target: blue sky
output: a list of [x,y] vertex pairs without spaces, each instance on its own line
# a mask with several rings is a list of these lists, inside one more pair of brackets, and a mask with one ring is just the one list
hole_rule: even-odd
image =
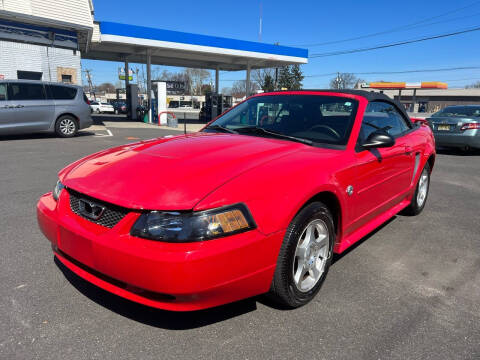
[[[308,47],[310,54],[375,46],[381,44],[412,39],[462,30],[480,25],[480,1],[468,0],[449,1],[445,0],[405,0],[398,2],[370,0],[366,1],[320,1],[316,0],[302,1],[269,0],[221,1],[216,0],[202,1],[166,1],[142,0],[134,2],[125,0],[108,1],[94,0],[95,20],[109,21],[254,41],[258,41],[260,2],[263,8],[263,27],[262,42],[302,47],[306,44],[316,44],[376,33],[414,23],[418,24],[387,34],[346,42],[312,47]],[[311,76],[336,72],[365,72],[394,71],[473,66],[480,66],[480,31],[452,37],[361,53],[311,59],[308,64],[303,66],[305,88],[327,88],[331,76]],[[447,81],[450,87],[460,87],[480,80],[480,69],[470,70],[388,75],[358,75],[368,81]],[[94,83],[111,82],[115,83],[120,63],[82,60],[83,68],[92,69]],[[244,72],[221,72],[221,88],[231,86],[232,80],[245,78]],[[174,72],[175,68],[163,67]]]

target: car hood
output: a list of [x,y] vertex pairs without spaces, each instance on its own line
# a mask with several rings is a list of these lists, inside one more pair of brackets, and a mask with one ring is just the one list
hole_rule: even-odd
[[250,136],[230,134],[197,133],[188,135],[144,141],[115,148],[95,154],[71,164],[59,173],[60,180],[67,187],[95,198],[121,206],[134,209],[167,210],[184,210],[193,209],[196,204],[210,193],[226,182],[246,171],[306,147],[302,144],[288,141]]

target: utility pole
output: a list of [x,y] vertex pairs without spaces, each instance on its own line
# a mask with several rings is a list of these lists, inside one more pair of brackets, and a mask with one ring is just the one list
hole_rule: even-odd
[[263,9],[262,2],[260,2],[260,11],[259,28],[259,42],[262,42],[262,30],[263,22],[262,24],[263,18]]
[[93,87],[91,77],[91,70],[89,69],[84,70],[84,71],[86,74],[87,79],[89,86],[89,91],[91,96],[93,92],[93,97],[96,101],[95,94],[93,91]]

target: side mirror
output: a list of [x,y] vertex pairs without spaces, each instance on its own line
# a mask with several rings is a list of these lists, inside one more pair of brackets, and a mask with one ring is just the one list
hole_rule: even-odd
[[381,148],[392,147],[395,143],[395,139],[389,134],[385,131],[379,130],[370,134],[366,140],[362,145],[363,150],[364,149]]

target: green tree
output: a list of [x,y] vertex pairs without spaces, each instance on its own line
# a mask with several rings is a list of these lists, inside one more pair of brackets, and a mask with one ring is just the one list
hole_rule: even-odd
[[276,90],[274,89],[275,85],[274,83],[274,79],[271,75],[267,74],[264,79],[264,81],[262,85],[262,90],[265,92],[270,92]]
[[295,64],[290,67],[290,70],[292,82],[291,85],[290,90],[301,90],[303,86],[302,82],[303,82],[304,77],[299,65]]
[[280,89],[297,90],[302,89],[303,85],[302,83],[304,78],[303,74],[299,65],[291,65],[289,66],[285,66],[280,69],[279,73],[278,86]]
[[289,70],[289,66],[282,66],[279,71],[278,84],[278,88],[281,89],[290,89],[291,83],[291,75]]

